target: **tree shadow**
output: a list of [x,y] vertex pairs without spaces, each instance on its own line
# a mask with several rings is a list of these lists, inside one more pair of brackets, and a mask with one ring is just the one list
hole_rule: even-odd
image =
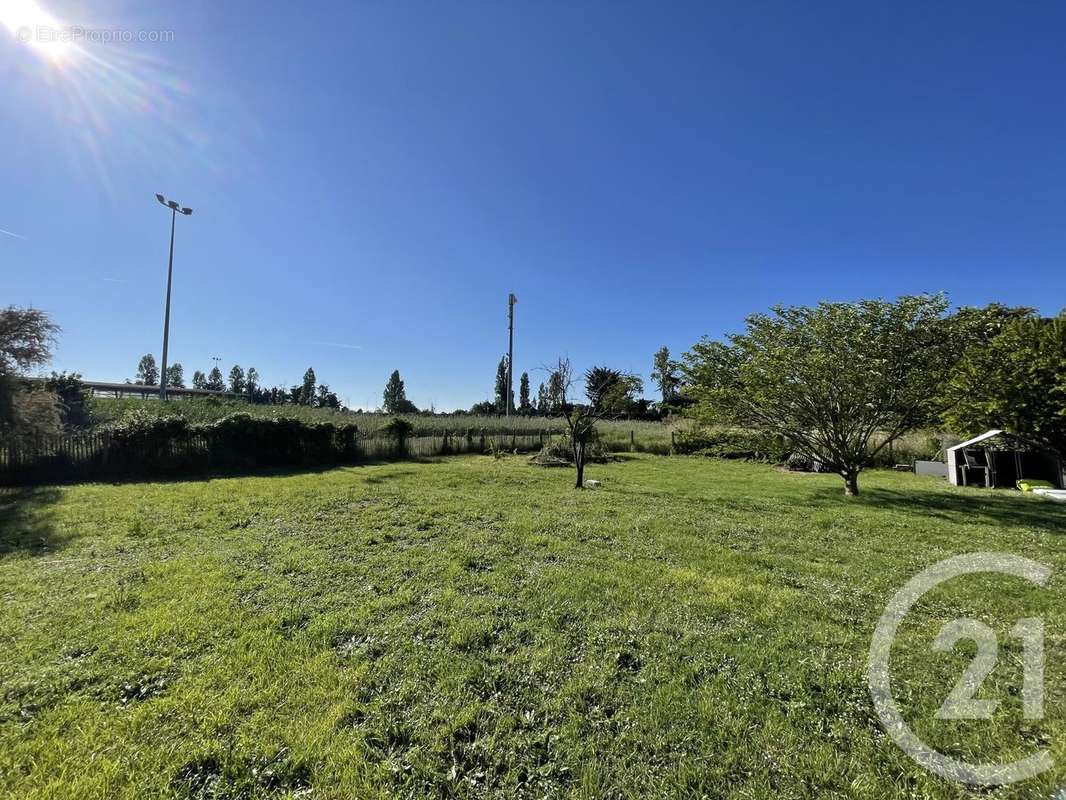
[[893,490],[875,487],[863,489],[860,495],[854,498],[844,497],[842,491],[823,489],[816,490],[810,494],[815,506],[843,508],[859,506],[900,511],[924,517],[932,517],[960,525],[976,522],[993,524],[1011,528],[1026,527],[1054,534],[1066,534],[1066,505],[1009,490],[973,490],[969,493],[933,492],[917,486],[914,491]]
[[[284,477],[321,474],[340,469],[358,469],[368,467],[402,464],[430,464],[441,463],[450,456],[410,456],[391,458],[375,456],[347,462],[311,463],[284,465],[261,465],[251,464],[208,467],[173,468],[92,474],[67,474],[23,475],[22,480],[9,483],[12,492],[33,487],[74,485],[88,483],[103,483],[116,486],[120,485],[154,483],[180,483],[232,478],[259,477]],[[8,491],[4,486],[0,486],[0,491]]]
[[17,552],[22,552],[37,555],[48,553],[62,547],[68,537],[57,533],[52,520],[53,512],[49,507],[58,499],[59,490],[53,487],[0,489],[0,556]]
[[413,470],[398,470],[393,472],[381,473],[377,473],[370,475],[365,478],[365,482],[369,485],[376,485],[397,479],[412,476],[418,474]]

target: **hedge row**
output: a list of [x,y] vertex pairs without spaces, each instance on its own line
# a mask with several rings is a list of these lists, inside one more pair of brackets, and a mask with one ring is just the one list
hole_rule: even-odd
[[298,419],[282,417],[268,418],[236,413],[206,424],[191,424],[182,417],[156,417],[136,409],[106,429],[110,439],[109,458],[131,460],[158,458],[175,468],[195,466],[195,462],[204,461],[211,467],[248,467],[338,463],[355,460],[359,455],[357,436],[358,428],[355,424],[308,423]]
[[677,454],[701,455],[716,458],[752,460],[773,463],[783,463],[792,451],[784,437],[753,431],[716,431],[700,429],[689,431],[678,431],[675,436],[674,449]]

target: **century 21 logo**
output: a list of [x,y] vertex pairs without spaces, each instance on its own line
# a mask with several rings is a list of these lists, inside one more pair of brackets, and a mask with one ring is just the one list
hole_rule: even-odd
[[[879,621],[872,640],[869,657],[868,682],[875,707],[885,729],[898,745],[923,767],[943,777],[974,785],[1003,785],[1027,779],[1052,767],[1054,762],[1046,749],[1020,760],[1004,764],[970,764],[943,754],[925,745],[904,721],[892,695],[889,663],[891,648],[900,623],[919,599],[936,586],[955,577],[976,573],[998,573],[1023,579],[1042,587],[1046,585],[1051,572],[1047,566],[1023,557],[1000,553],[974,553],[944,560],[927,569],[908,582],[890,601]],[[978,620],[965,618],[949,622],[942,627],[933,644],[937,651],[950,651],[959,640],[970,639],[977,644],[977,654],[936,713],[939,719],[989,719],[1000,701],[975,699],[978,689],[997,664],[998,642],[995,630]],[[1014,625],[1010,636],[1022,640],[1024,669],[1022,692],[1023,712],[1026,719],[1042,719],[1044,707],[1044,623],[1038,618],[1023,618]]]

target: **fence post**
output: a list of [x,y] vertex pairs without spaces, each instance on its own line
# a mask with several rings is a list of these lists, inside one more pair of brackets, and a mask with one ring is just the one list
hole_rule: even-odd
[[635,444],[635,432],[631,428],[630,435],[630,452],[635,452],[636,449]]
[[671,430],[671,440],[670,455],[675,455],[675,445],[676,447],[675,438],[675,431]]

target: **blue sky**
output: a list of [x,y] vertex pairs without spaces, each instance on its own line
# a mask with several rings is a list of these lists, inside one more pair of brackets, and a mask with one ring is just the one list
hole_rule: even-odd
[[654,350],[664,344],[679,353],[703,335],[721,336],[769,305],[944,290],[956,304],[1019,303],[1056,313],[1066,302],[1066,106],[1066,6],[1055,3],[489,3],[325,2],[39,0],[56,19],[95,30],[172,31],[170,42],[86,43],[54,60],[0,27],[0,269],[3,303],[44,307],[64,329],[53,366],[100,380],[130,377],[142,352],[160,353],[169,217],[153,198],[160,191],[196,209],[178,224],[170,359],[207,370],[212,356],[258,368],[266,383],[296,383],[308,364],[352,406],[377,407],[389,371],[399,368],[414,403],[450,410],[491,396],[496,363],[506,348],[506,295],[517,293],[516,376],[566,354],[580,368],[601,362],[647,375]]

